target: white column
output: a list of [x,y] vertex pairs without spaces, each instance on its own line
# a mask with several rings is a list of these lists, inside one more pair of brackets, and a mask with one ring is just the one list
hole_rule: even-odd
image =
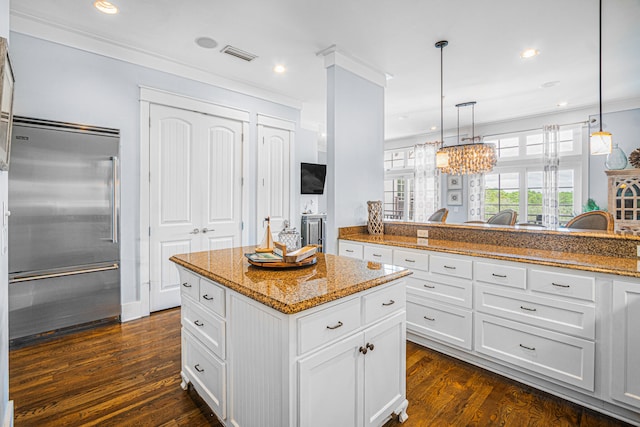
[[333,46],[320,53],[325,59],[325,66],[327,70],[327,179],[325,188],[327,195],[327,240],[325,246],[328,253],[337,253],[337,229],[341,227],[367,224],[367,200],[383,200],[384,170],[383,166],[384,134],[384,88],[386,81],[384,73],[378,71],[356,59],[350,57]]

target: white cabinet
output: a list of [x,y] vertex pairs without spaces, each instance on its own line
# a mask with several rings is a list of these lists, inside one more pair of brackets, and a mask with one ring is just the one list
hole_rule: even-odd
[[405,392],[405,357],[402,349],[405,345],[404,313],[400,313],[345,339],[299,362],[300,404],[300,425],[313,427],[336,426],[380,426],[388,419],[388,415],[403,404]]
[[339,243],[339,256],[345,256],[358,259],[363,259],[364,248],[362,244],[347,242],[341,240]]
[[291,315],[280,312],[198,275],[179,267],[182,282],[189,284],[182,289],[182,388],[191,384],[225,426],[243,427],[344,426],[381,426],[395,414],[402,420],[406,419],[406,293],[404,281],[398,280]]
[[640,409],[640,283],[613,281],[613,302],[612,307],[613,311],[612,344],[611,352],[612,356],[611,384],[611,391],[613,399]]
[[364,260],[378,262],[388,264],[392,264],[393,260],[393,249],[389,247],[382,246],[376,245],[365,245],[363,253],[364,253]]

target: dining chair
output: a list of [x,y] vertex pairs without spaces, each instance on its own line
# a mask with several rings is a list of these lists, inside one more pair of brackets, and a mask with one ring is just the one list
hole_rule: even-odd
[[614,230],[614,219],[611,213],[600,210],[595,210],[578,215],[571,219],[566,225],[567,228],[576,229],[601,230],[611,232]]
[[491,217],[487,220],[487,224],[510,225],[514,225],[516,222],[518,213],[513,210],[507,209],[497,213]]
[[437,210],[428,218],[429,223],[430,222],[438,222],[445,223],[448,213],[448,209],[444,208],[442,208]]

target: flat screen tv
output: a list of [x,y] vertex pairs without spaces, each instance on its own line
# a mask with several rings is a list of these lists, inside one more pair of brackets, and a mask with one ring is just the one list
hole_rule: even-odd
[[301,194],[323,194],[326,175],[326,164],[301,163]]

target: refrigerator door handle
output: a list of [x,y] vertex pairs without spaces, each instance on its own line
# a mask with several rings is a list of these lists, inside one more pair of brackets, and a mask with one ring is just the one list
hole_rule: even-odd
[[111,239],[113,243],[118,243],[118,215],[119,209],[118,174],[118,162],[119,160],[117,156],[111,156],[112,168],[112,181],[111,185],[112,191],[112,237]]
[[71,276],[81,274],[98,272],[102,271],[117,270],[120,266],[116,263],[108,266],[83,269],[63,272],[43,274],[39,274],[26,276],[16,277],[9,280],[9,283],[16,283],[34,280],[38,280],[52,278]]

